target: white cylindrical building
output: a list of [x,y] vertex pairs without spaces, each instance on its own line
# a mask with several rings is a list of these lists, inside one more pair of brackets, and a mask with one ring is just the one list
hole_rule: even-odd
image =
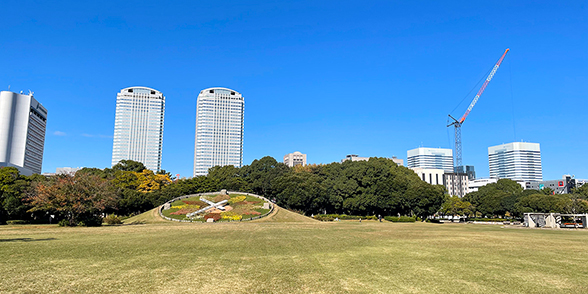
[[239,93],[233,90],[226,88],[216,87],[203,90],[199,93],[197,100],[195,133],[194,164],[193,176],[208,175],[208,169],[214,166],[221,166],[232,165],[236,167],[241,167],[243,159],[243,144],[244,100],[243,96]]
[[44,148],[44,144],[46,128],[47,110],[34,98],[32,93],[27,95],[19,94],[8,91],[2,91],[0,94],[0,167],[5,166],[12,166],[18,168],[21,173],[25,175],[30,175],[34,173],[41,174]]
[[130,87],[121,90],[117,95],[114,137],[113,142],[112,165],[116,165],[120,160],[133,160],[143,163],[147,169],[157,171],[161,169],[162,149],[164,120],[165,104],[165,98],[162,93],[154,89],[145,87]]

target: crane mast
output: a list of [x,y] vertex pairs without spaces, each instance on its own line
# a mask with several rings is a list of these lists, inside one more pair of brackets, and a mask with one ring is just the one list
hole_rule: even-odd
[[[458,169],[462,164],[462,152],[461,131],[461,127],[467,117],[477,102],[491,80],[500,66],[509,49],[506,49],[505,51],[493,68],[474,98],[463,115],[459,120],[455,119],[453,116],[449,115],[453,122],[447,125],[447,127],[454,126],[455,133],[454,158],[454,171],[457,175]],[[458,174],[459,182],[459,193],[458,193],[460,197],[464,196],[462,192],[463,191],[462,187],[461,178]]]

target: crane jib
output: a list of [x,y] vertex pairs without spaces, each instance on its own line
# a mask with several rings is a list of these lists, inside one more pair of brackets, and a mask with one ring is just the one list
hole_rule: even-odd
[[460,123],[463,123],[477,102],[487,86],[495,74],[509,49],[506,49],[506,50],[499,60],[495,65],[475,97],[468,107],[466,111],[460,120]]

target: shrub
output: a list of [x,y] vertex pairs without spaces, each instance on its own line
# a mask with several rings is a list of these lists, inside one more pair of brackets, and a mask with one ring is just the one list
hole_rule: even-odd
[[10,220],[6,222],[8,226],[9,225],[14,225],[29,224],[29,221],[23,220]]
[[67,219],[63,219],[59,221],[58,224],[60,227],[71,226],[68,220]]
[[398,217],[390,216],[385,216],[384,219],[391,222],[415,222],[417,218],[413,217],[403,216]]
[[318,214],[320,215],[315,215],[314,218],[321,221],[333,221],[338,218],[340,220],[360,220],[358,219],[367,220],[377,220],[377,216],[360,216],[350,215],[340,214],[342,215],[336,214]]
[[467,221],[473,221],[490,222],[499,222],[510,221],[514,221],[514,219],[510,219],[494,218],[468,218]]
[[222,212],[221,215],[222,219],[231,220],[237,221],[242,219],[242,216],[233,212],[229,211],[227,212]]
[[228,203],[231,204],[237,203],[239,202],[243,202],[246,198],[246,196],[235,196],[237,197],[233,197],[228,200]]
[[102,220],[109,225],[115,225],[122,224],[122,219],[114,214],[109,214]]

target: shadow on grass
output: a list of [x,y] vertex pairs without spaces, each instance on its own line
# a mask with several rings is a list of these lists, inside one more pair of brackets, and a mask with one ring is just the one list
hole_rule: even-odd
[[43,241],[47,241],[58,240],[55,238],[45,238],[41,239],[25,238],[14,238],[12,239],[0,239],[0,242],[26,242]]

